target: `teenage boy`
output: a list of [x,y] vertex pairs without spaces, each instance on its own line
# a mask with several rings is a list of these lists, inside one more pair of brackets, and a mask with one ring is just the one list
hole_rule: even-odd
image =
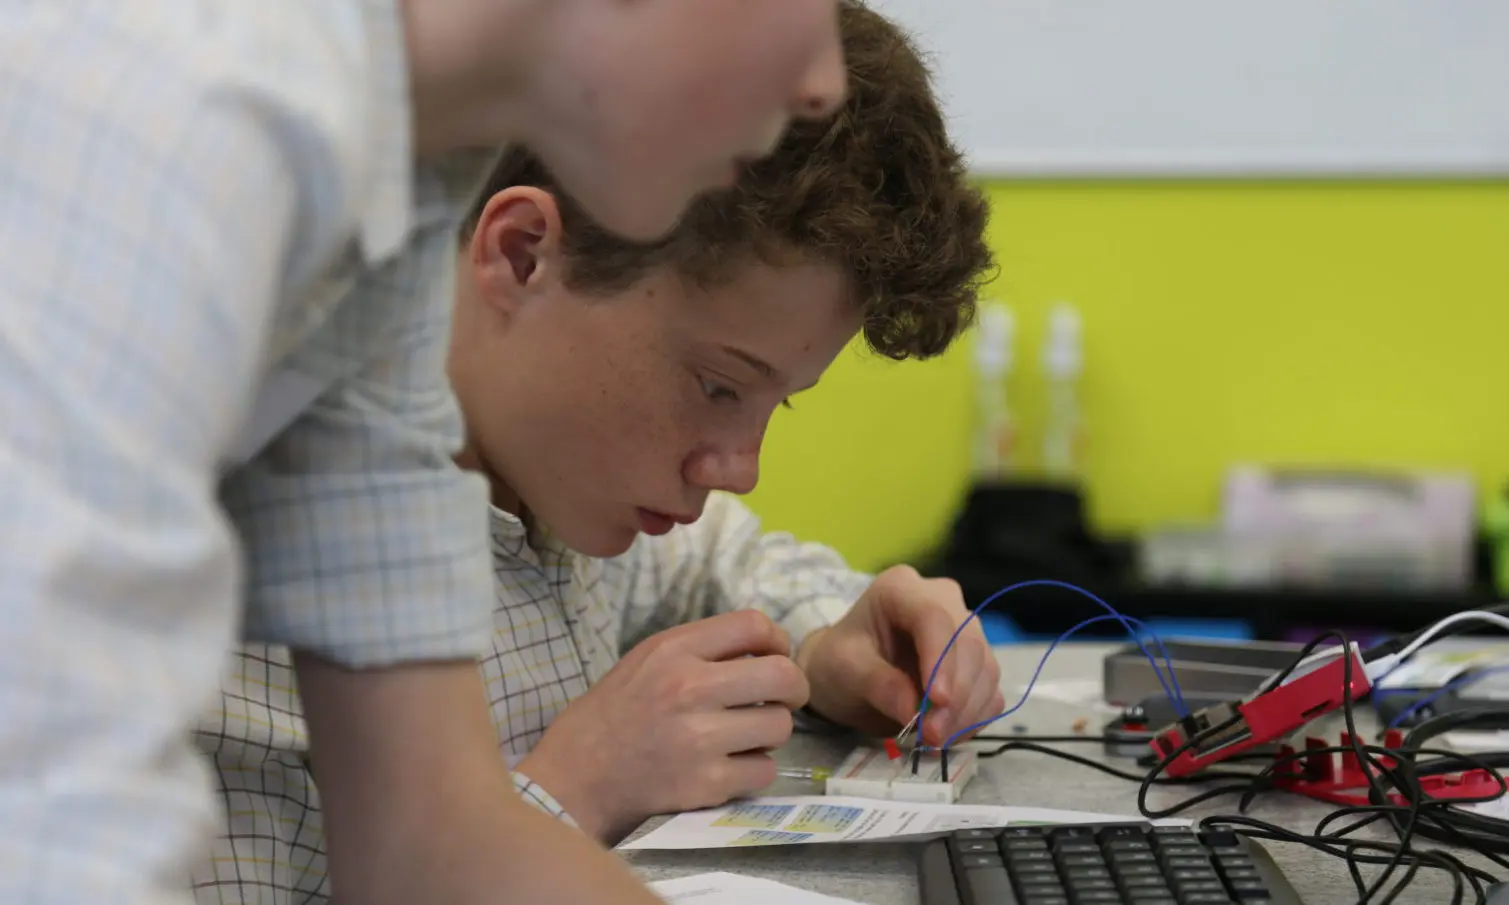
[[[649,814],[716,804],[767,786],[775,774],[767,750],[786,742],[799,707],[861,730],[892,733],[917,710],[921,683],[967,612],[956,585],[895,568],[874,579],[853,572],[829,549],[766,532],[732,495],[754,488],[762,435],[774,410],[817,379],[857,332],[880,354],[900,360],[942,353],[970,319],[977,286],[992,265],[984,237],[986,207],[948,136],[918,54],[891,23],[860,5],[844,4],[840,17],[851,90],[847,103],[830,122],[796,124],[773,156],[746,169],[736,189],[699,200],[669,237],[642,244],[602,230],[541,160],[518,147],[505,154],[463,227],[450,372],[469,429],[461,464],[486,478],[492,494],[491,532],[496,600],[492,649],[481,668],[500,746],[526,799],[610,843]],[[196,877],[203,903],[316,901],[326,895],[320,806],[304,762],[305,735],[285,652],[249,647],[199,736],[220,767],[230,831]],[[932,744],[1002,708],[997,667],[978,627],[969,628],[944,663],[923,732]],[[321,795],[327,780],[315,754]]]
[[833,0],[134,0],[128,3],[9,3],[0,14],[0,391],[0,642],[0,902],[161,904],[190,898],[184,877],[202,857],[213,823],[209,777],[187,731],[211,702],[237,635],[291,645],[322,785],[335,886],[349,902],[653,901],[620,864],[510,796],[475,671],[492,627],[483,483],[451,460],[464,438],[444,370],[451,304],[430,281],[448,268],[455,224],[494,156],[465,150],[528,142],[607,228],[643,240],[665,233],[694,194],[730,181],[738,165],[769,150],[789,117],[827,114],[845,91]]

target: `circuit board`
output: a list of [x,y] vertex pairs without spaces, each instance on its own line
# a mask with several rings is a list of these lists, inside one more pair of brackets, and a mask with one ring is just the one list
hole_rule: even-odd
[[944,759],[937,751],[905,752],[898,758],[893,758],[883,748],[861,747],[854,750],[826,781],[826,794],[889,800],[950,804],[958,801],[965,787],[974,776],[979,765],[974,750],[950,750],[947,756],[947,780],[943,774]]

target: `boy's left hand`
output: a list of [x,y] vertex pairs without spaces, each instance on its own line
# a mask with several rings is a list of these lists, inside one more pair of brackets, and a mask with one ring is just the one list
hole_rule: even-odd
[[[809,636],[798,651],[797,662],[807,674],[811,687],[810,707],[828,719],[873,735],[892,734],[916,714],[929,675],[958,626],[970,615],[958,585],[950,579],[925,579],[909,566],[897,566],[881,574],[840,621]],[[939,669],[931,691],[932,702],[922,728],[924,743],[935,747],[963,728],[1000,713],[1004,708],[999,666],[977,621],[973,621],[959,636]]]

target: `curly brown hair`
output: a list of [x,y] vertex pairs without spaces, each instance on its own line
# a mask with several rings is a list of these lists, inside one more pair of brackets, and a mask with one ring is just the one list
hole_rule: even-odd
[[468,240],[488,199],[510,186],[528,185],[551,191],[558,199],[568,266],[567,285],[580,292],[609,293],[628,288],[650,271],[666,265],[703,285],[716,284],[753,259],[776,265],[793,257],[833,263],[846,274],[863,315],[863,335],[871,349],[891,359],[928,358],[943,352],[974,318],[976,295],[995,265],[984,236],[989,208],[983,193],[971,183],[961,152],[953,145],[932,88],[931,73],[910,38],[892,22],[856,0],[840,3],[841,28],[850,86],[845,104],[831,119],[794,122],[772,155],[747,168],[734,188],[698,198],[669,236],[650,243],[630,242],[597,226],[560,188],[541,160],[521,146],[506,150],[461,229],[463,241]]

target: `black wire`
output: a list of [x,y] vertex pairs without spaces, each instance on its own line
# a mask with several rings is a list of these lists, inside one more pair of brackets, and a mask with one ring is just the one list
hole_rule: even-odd
[[[1391,905],[1415,878],[1421,865],[1421,861],[1415,860],[1410,865],[1404,876],[1386,897],[1378,905]],[[1460,902],[1461,894],[1460,877],[1453,873],[1453,877],[1456,882],[1457,893],[1453,898]]]
[[[1316,640],[1334,636],[1340,643],[1343,658],[1342,699],[1342,710],[1349,741],[1369,788],[1369,798],[1380,806],[1392,803],[1372,767],[1391,776],[1393,771],[1387,768],[1363,746],[1355,721],[1355,703],[1352,692],[1353,669],[1355,662],[1351,642],[1344,632],[1330,631],[1318,635]],[[1409,796],[1409,810],[1402,829],[1391,812],[1385,812],[1395,827],[1399,840],[1394,856],[1359,899],[1359,905],[1364,905],[1383,888],[1389,878],[1401,863],[1409,847],[1419,815],[1423,791],[1416,782],[1408,785],[1413,794]]]
[[[1304,834],[1250,817],[1235,815],[1214,815],[1200,820],[1199,826],[1204,829],[1216,824],[1244,828],[1243,835],[1280,842],[1297,843],[1344,860],[1360,893],[1365,889],[1357,864],[1385,864],[1393,859],[1360,853],[1365,850],[1392,852],[1396,846],[1386,842],[1360,841],[1351,842],[1344,848],[1339,848],[1331,841]],[[1496,883],[1496,878],[1482,870],[1465,864],[1448,853],[1428,850],[1409,852],[1406,857],[1412,863],[1419,862],[1423,866],[1441,870],[1453,875],[1460,888],[1461,877],[1465,876],[1479,890],[1479,880]]]
[[[1341,708],[1347,732],[1345,744],[1271,757],[1265,768],[1249,777],[1248,786],[1219,786],[1159,812],[1147,806],[1147,792],[1171,763],[1204,739],[1212,738],[1241,720],[1240,715],[1189,737],[1175,750],[1166,753],[1141,781],[1138,797],[1139,810],[1151,820],[1166,816],[1231,791],[1243,792],[1239,810],[1244,811],[1258,793],[1275,787],[1276,772],[1281,766],[1314,755],[1346,754],[1356,759],[1367,785],[1367,805],[1341,808],[1326,817],[1309,837],[1240,815],[1208,818],[1204,821],[1223,821],[1271,834],[1270,838],[1303,843],[1344,860],[1359,892],[1359,905],[1365,905],[1381,894],[1394,902],[1424,867],[1447,871],[1454,878],[1454,902],[1462,900],[1464,873],[1478,891],[1480,877],[1494,882],[1493,876],[1441,853],[1421,851],[1412,844],[1416,835],[1427,835],[1423,824],[1430,824],[1444,836],[1460,836],[1450,800],[1427,799],[1420,781],[1421,771],[1442,772],[1447,761],[1487,769],[1505,791],[1503,778],[1488,764],[1451,752],[1427,752],[1442,755],[1431,761],[1417,761],[1423,750],[1397,751],[1364,743],[1356,727],[1353,683],[1355,660],[1350,640],[1342,632],[1326,632],[1313,639],[1268,687],[1277,687],[1314,650],[1331,637],[1339,642],[1343,658],[1343,690]],[[1393,828],[1395,839],[1391,844],[1354,841],[1338,846],[1341,839],[1384,820]],[[1360,863],[1383,864],[1385,868],[1368,884],[1357,869]],[[1337,821],[1356,814],[1364,817],[1326,835],[1326,830]],[[1364,852],[1384,852],[1386,856],[1368,855]],[[1404,801],[1397,804],[1389,790]],[[1208,778],[1202,772],[1188,778]],[[1468,847],[1483,851],[1469,842]]]
[[[1145,775],[1122,770],[1110,765],[1076,754],[1051,748],[1033,741],[1027,742],[1012,739],[993,749],[978,752],[977,757],[984,759],[1000,756],[1011,751],[1018,750],[1042,754],[1071,762],[1117,778],[1132,781],[1141,781]],[[1248,780],[1252,774],[1241,772],[1208,771],[1197,777],[1161,777],[1154,783],[1160,785],[1193,785],[1216,779]]]
[[[1327,637],[1342,637],[1340,632],[1329,631],[1315,637],[1302,648],[1291,662],[1277,675],[1264,683],[1264,688],[1271,689],[1279,687],[1304,661],[1308,657],[1316,651]],[[1342,644],[1342,654],[1350,659],[1350,648]]]
[[[1401,806],[1390,804],[1342,807],[1325,818],[1312,836],[1308,836],[1266,824],[1283,841],[1300,842],[1344,860],[1357,878],[1359,897],[1368,891],[1356,869],[1358,863],[1378,864],[1403,863],[1409,867],[1389,894],[1392,899],[1404,890],[1422,866],[1453,873],[1454,884],[1461,885],[1455,861],[1443,861],[1440,857],[1412,850],[1399,851],[1377,843],[1368,844],[1393,853],[1389,858],[1356,854],[1356,845],[1341,849],[1326,844],[1384,819],[1388,811],[1400,812]],[[1081,756],[1040,745],[1036,741],[1056,741],[1061,737],[1029,736],[1033,742],[1016,735],[993,750],[978,752],[980,758],[995,757],[1013,750],[1021,750],[1060,758],[1118,778],[1141,782],[1149,777],[1128,772]],[[1192,785],[1220,778],[1252,782],[1261,774],[1207,770],[1190,777],[1155,777],[1154,785]],[[1231,759],[1264,759],[1282,764],[1318,754],[1355,753],[1355,747],[1338,745],[1295,752],[1277,757],[1264,754],[1245,754]],[[1167,812],[1177,813],[1216,796],[1247,790],[1248,785],[1225,785],[1205,792],[1172,806]],[[1325,837],[1323,828],[1338,819],[1357,813],[1368,813],[1368,817]],[[1417,753],[1441,756],[1427,766],[1440,761],[1461,761],[1472,764],[1475,759],[1457,752],[1422,749]],[[1490,874],[1479,872],[1468,876],[1476,889],[1480,876],[1492,883],[1495,878]],[[1101,739],[1065,735],[1064,740],[1097,741]],[[1397,753],[1389,749],[1375,748],[1391,758]]]
[[[1509,864],[1499,853],[1509,854],[1509,822],[1462,810],[1461,805],[1495,800],[1509,793],[1509,786],[1497,768],[1509,766],[1509,751],[1477,757],[1453,751],[1423,747],[1425,740],[1461,728],[1509,728],[1509,713],[1443,714],[1413,727],[1397,750],[1364,743],[1357,729],[1352,684],[1355,662],[1351,643],[1344,633],[1333,631],[1316,636],[1267,687],[1277,687],[1328,638],[1339,641],[1343,659],[1342,715],[1347,733],[1346,743],[1277,755],[1254,751],[1232,756],[1226,762],[1264,760],[1264,768],[1256,771],[1203,771],[1184,777],[1162,776],[1168,766],[1193,747],[1240,722],[1240,715],[1194,733],[1185,721],[1187,739],[1175,750],[1164,754],[1146,773],[1138,774],[1054,748],[1045,744],[1127,742],[1131,740],[1101,736],[975,736],[973,740],[1002,742],[997,748],[977,754],[984,759],[1019,750],[1057,757],[1121,779],[1139,782],[1138,808],[1146,819],[1161,819],[1222,795],[1241,793],[1238,815],[1211,815],[1199,821],[1202,828],[1218,823],[1241,828],[1244,835],[1304,845],[1343,860],[1357,889],[1359,905],[1395,903],[1423,868],[1448,873],[1453,881],[1453,904],[1462,902],[1468,883],[1481,903],[1485,884],[1499,882],[1493,874],[1467,863],[1448,852],[1414,846],[1417,836],[1459,845],[1506,869]],[[1277,769],[1310,756],[1350,755],[1362,770],[1367,787],[1367,804],[1339,807],[1322,819],[1311,834],[1299,833],[1244,815],[1253,798],[1265,791],[1282,790]],[[1421,778],[1439,773],[1478,769],[1493,777],[1499,788],[1481,798],[1438,799],[1426,795]],[[1205,790],[1159,812],[1148,807],[1147,798],[1151,786],[1202,784],[1225,779],[1231,783]],[[1347,838],[1382,822],[1392,828],[1394,839],[1384,843]],[[1423,629],[1391,648],[1377,646],[1363,654],[1370,661],[1375,651],[1392,653],[1423,633]],[[1363,864],[1384,866],[1369,884],[1358,869]],[[1353,816],[1359,818],[1334,830],[1332,825]],[[1509,604],[1499,609],[1509,616]]]

